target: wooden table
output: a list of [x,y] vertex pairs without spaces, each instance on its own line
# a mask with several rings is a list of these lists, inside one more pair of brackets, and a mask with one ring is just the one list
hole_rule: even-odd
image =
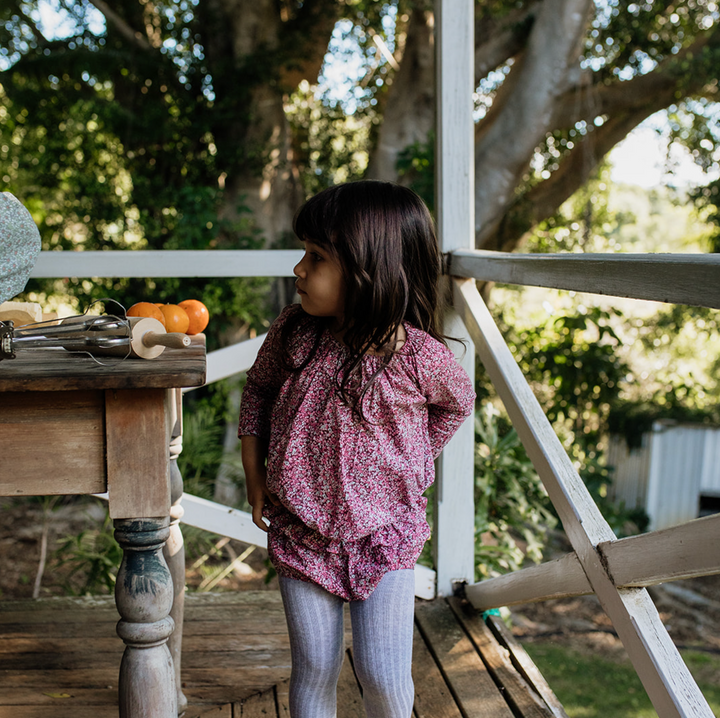
[[0,361],[0,495],[13,496],[108,493],[109,509],[124,556],[117,576],[115,597],[120,619],[116,630],[127,646],[120,666],[119,703],[121,718],[175,718],[186,703],[179,686],[184,582],[184,552],[179,527],[182,481],[176,463],[182,439],[181,387],[203,385],[206,371],[204,336],[194,337],[192,346],[182,350],[168,349],[154,360],[102,358],[103,367],[87,356],[53,349],[18,351],[16,359]]

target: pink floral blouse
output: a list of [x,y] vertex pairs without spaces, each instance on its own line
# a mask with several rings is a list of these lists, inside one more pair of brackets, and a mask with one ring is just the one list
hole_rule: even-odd
[[[346,600],[366,600],[386,572],[413,567],[430,533],[425,514],[427,501],[422,494],[434,482],[434,460],[473,408],[475,396],[471,382],[448,348],[420,330],[406,324],[407,341],[374,382],[362,405],[366,420],[360,422],[338,394],[338,375],[348,350],[324,329],[314,356],[303,371],[288,371],[281,361],[280,330],[291,314],[302,311],[299,305],[289,305],[272,326],[246,381],[240,413],[239,435],[256,435],[269,441],[267,468],[268,489],[279,496],[281,506],[267,506],[263,514],[270,520],[269,553],[278,574],[314,582]],[[310,335],[292,338],[291,354],[299,361],[308,355],[316,338]],[[378,369],[383,358],[367,354],[362,361],[363,383]]]

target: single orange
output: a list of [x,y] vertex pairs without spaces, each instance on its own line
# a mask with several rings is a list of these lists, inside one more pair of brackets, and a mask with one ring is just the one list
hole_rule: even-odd
[[159,309],[164,316],[166,331],[171,332],[186,333],[190,322],[188,315],[182,307],[174,304],[163,304]]
[[126,316],[131,317],[148,317],[156,319],[159,321],[165,326],[165,319],[163,314],[156,304],[148,302],[138,302],[130,307],[126,312]]
[[185,310],[189,318],[189,326],[186,332],[189,335],[194,335],[202,332],[207,326],[209,322],[209,313],[207,308],[201,301],[194,299],[188,299],[179,302],[178,306]]

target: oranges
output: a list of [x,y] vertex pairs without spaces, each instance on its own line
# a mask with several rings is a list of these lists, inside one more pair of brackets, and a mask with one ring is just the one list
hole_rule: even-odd
[[173,304],[162,304],[159,308],[164,317],[166,330],[170,332],[186,333],[189,326],[189,318],[186,312],[180,306]]
[[139,302],[131,306],[127,311],[127,316],[150,317],[157,319],[163,324],[168,332],[184,333],[190,335],[201,333],[207,326],[209,321],[209,313],[206,306],[198,300],[194,299],[182,300],[179,304],[168,304],[144,302]]
[[164,316],[158,306],[149,302],[139,302],[129,308],[125,314],[129,317],[149,317],[159,320],[164,326],[165,324]]
[[192,335],[202,332],[207,326],[209,322],[209,313],[207,308],[201,301],[194,299],[188,299],[179,302],[178,306],[185,310],[189,318],[189,326],[187,330],[187,334]]

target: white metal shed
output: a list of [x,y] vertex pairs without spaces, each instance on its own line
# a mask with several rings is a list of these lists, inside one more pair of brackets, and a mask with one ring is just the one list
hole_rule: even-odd
[[616,435],[610,438],[608,463],[614,470],[610,494],[615,502],[624,502],[627,508],[643,508],[650,518],[650,529],[657,530],[689,521],[709,512],[708,506],[715,504],[720,497],[720,428],[695,424],[680,424],[668,421],[659,421],[643,436],[641,448],[629,449],[624,438]]

